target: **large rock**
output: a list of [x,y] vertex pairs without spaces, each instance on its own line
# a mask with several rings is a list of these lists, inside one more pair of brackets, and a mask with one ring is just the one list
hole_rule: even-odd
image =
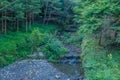
[[[7,67],[3,68],[0,72],[0,80],[67,80],[69,77],[52,66],[51,63],[46,62],[48,61],[42,60],[30,60],[32,61],[28,60],[24,60],[22,61],[16,62],[11,65],[10,65]],[[56,78],[56,75],[59,75],[59,78]]]

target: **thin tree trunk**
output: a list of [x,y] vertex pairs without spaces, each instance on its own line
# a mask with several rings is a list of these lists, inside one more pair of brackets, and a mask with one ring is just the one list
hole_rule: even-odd
[[32,24],[34,24],[34,13],[32,13]]
[[46,2],[46,7],[44,13],[43,26],[45,24],[47,15],[48,5],[48,0]]
[[50,11],[49,16],[46,23],[47,25],[50,19],[51,19],[51,15],[52,11]]
[[[5,28],[4,31],[6,35],[7,32],[7,19],[5,19]],[[7,12],[5,10],[5,16],[7,16]]]
[[32,20],[32,13],[30,13],[29,16],[29,27],[31,30]]
[[2,34],[4,31],[4,24],[3,15],[4,15],[2,11]]
[[26,13],[26,33],[28,30],[28,24],[27,15],[27,11]]
[[2,25],[1,31],[3,32],[3,28],[4,24],[3,23],[4,23],[2,18]]
[[[51,11],[50,9],[49,14],[46,24],[48,24],[49,20],[51,20],[52,9]],[[51,8],[53,5],[53,3],[51,3],[50,6]]]
[[17,33],[19,30],[19,20],[17,18]]
[[102,31],[99,36],[99,45],[101,45],[102,39]]
[[14,23],[14,28],[16,28],[16,19]]

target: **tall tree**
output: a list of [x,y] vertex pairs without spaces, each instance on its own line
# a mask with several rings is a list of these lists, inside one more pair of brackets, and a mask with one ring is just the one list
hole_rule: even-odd
[[[105,45],[109,44],[117,42],[116,41],[117,36],[119,33],[120,24],[119,20],[120,21],[119,17],[120,11],[120,2],[116,0],[112,1],[114,0],[104,0],[98,1],[100,0],[92,1],[87,1],[79,0],[77,1],[76,2],[77,6],[74,8],[76,15],[75,14],[75,18],[76,16],[75,21],[81,25],[79,31],[79,32],[84,35],[89,35],[93,34],[98,38],[100,46],[101,45]],[[104,42],[106,43],[103,43]]]

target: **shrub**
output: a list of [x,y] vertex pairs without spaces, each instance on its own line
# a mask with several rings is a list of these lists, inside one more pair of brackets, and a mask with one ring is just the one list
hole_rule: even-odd
[[41,34],[38,28],[35,28],[32,32],[30,36],[30,39],[32,47],[32,52],[36,52],[38,47],[43,44],[44,44],[43,36],[42,32]]
[[67,50],[58,39],[54,38],[50,38],[52,39],[49,39],[47,44],[46,45],[44,49],[44,53],[48,59],[49,61],[50,59],[50,61],[59,59],[61,55],[65,54],[67,51]]

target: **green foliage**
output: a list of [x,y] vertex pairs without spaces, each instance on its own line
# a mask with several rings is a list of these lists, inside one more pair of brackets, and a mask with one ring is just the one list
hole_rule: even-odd
[[[119,29],[119,18],[118,18],[120,11],[119,1],[115,0],[116,1],[106,0],[100,0],[92,1],[84,0],[86,1],[81,0],[77,0],[79,1],[76,1],[76,5],[74,9],[75,13],[76,13],[75,17],[75,21],[80,24],[79,32],[80,34],[85,36],[86,35],[97,34],[102,33],[103,30],[106,29],[104,30],[109,30],[110,28],[114,26],[118,26],[117,29]],[[103,35],[105,33],[104,31]]]
[[[67,26],[67,24],[72,23],[73,10],[72,6],[73,8],[73,2],[70,0],[41,0],[42,4],[43,4],[43,8],[45,8],[43,14],[44,14],[44,18],[43,22],[44,20],[46,24],[48,21],[44,19],[48,18],[48,20],[56,23],[63,26],[60,26],[60,28],[63,28]],[[49,17],[46,16],[49,15]]]
[[64,33],[63,35],[59,36],[61,40],[65,43],[64,41],[66,41],[69,37],[70,39],[70,34],[68,33]]
[[[39,52],[37,50],[37,49],[40,45],[44,44],[44,41],[43,36],[45,36],[41,33],[40,32],[38,28],[36,30],[35,28],[31,34],[31,37],[30,37],[32,48],[32,52]],[[33,50],[34,50],[35,51],[33,51]]]
[[104,48],[99,46],[97,40],[93,38],[90,39],[90,37],[85,37],[87,38],[84,38],[83,42],[81,46],[82,46],[82,57],[81,57],[83,60],[83,65],[84,67],[86,80],[119,80],[120,78],[120,71],[119,73],[120,66],[119,62],[120,60],[119,55],[120,57],[120,50],[115,49],[115,51],[114,49],[111,53],[107,53],[107,52]]
[[79,46],[80,45],[82,41],[82,37],[80,35],[76,34],[77,35],[74,35],[67,39],[67,43],[70,44],[78,44],[79,42]]
[[118,35],[116,39],[116,42],[120,44],[120,33],[118,33]]
[[48,38],[49,34],[51,34],[55,31],[56,27],[54,24],[54,26],[50,25],[43,26],[37,25],[35,24],[36,27],[31,31],[27,33],[21,32],[15,32],[17,33],[10,32],[9,35],[1,35],[0,38],[0,67],[2,67],[12,63],[13,62],[19,59],[27,58],[26,57],[26,56],[34,52],[39,51],[38,48],[39,47],[44,44],[46,44],[49,38],[49,36]]
[[[85,74],[86,80],[118,80],[120,79],[119,74],[120,76],[119,68],[120,70],[119,58],[116,58],[119,56],[120,51],[116,49],[120,49],[119,45],[118,47],[120,39],[119,34],[120,24],[120,20],[119,16],[120,12],[120,2],[117,0],[78,0],[74,3],[76,3],[76,5],[74,8],[76,14],[74,19],[79,25],[80,23],[79,31],[78,31],[81,36],[83,36],[82,45],[81,44],[82,50],[82,59],[85,72]],[[112,45],[107,45],[109,44],[114,44]],[[112,46],[113,46],[113,48],[109,48]],[[103,44],[103,45],[101,44],[102,42]],[[117,47],[117,48],[115,47],[116,45]]]
[[49,61],[58,60],[60,57],[61,56],[67,52],[67,50],[58,39],[51,37],[48,41],[44,49],[44,52],[47,57]]
[[[19,52],[21,49],[26,51],[27,52],[28,52],[27,49],[30,50],[28,48],[30,47],[25,47],[27,44],[26,37],[24,33],[15,33],[17,34],[13,34],[1,36],[0,43],[0,49],[1,61],[0,65],[4,66],[9,64],[15,61],[16,59],[17,61],[17,57],[18,59],[21,55],[21,52]],[[22,55],[23,57],[26,55]]]
[[[2,28],[4,28],[5,25],[5,29],[6,30],[2,29],[1,29],[2,33],[5,33],[9,31],[21,31],[21,29],[23,29],[27,32],[31,27],[31,25],[35,23],[35,21],[39,21],[44,24],[48,24],[49,22],[51,23],[56,22],[54,23],[62,25],[64,28],[67,24],[72,23],[72,21],[73,9],[72,11],[73,2],[72,2],[69,0],[16,0],[18,1],[10,0],[5,0],[0,2],[0,21],[3,22],[1,26],[2,26]],[[22,28],[20,27],[22,26],[24,25],[24,28]]]
[[44,34],[48,33],[47,34],[55,33],[57,30],[57,25],[52,24],[44,25],[36,23],[32,25],[34,27],[30,29],[32,30],[29,31],[33,31],[33,29],[38,28],[41,33],[46,33]]

